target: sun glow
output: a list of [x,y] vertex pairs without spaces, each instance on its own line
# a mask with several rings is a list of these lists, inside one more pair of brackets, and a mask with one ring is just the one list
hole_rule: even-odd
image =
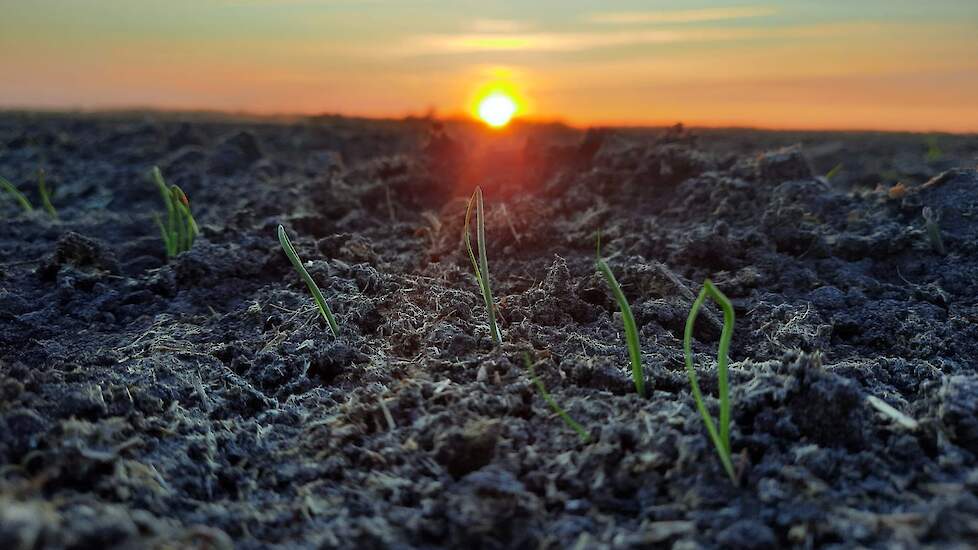
[[477,112],[479,117],[490,126],[496,128],[500,128],[508,124],[517,111],[517,105],[512,97],[502,92],[497,91],[489,94],[482,99],[478,104]]

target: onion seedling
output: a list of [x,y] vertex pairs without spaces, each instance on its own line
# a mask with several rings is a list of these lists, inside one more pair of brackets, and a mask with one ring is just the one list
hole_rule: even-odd
[[278,234],[278,238],[283,250],[296,270],[307,286],[317,305],[322,317],[326,320],[333,335],[337,336],[339,332],[338,324],[323,296],[321,291],[318,286],[306,270],[298,256],[283,226],[279,225],[277,230]]
[[0,175],[0,187],[15,199],[21,206],[25,212],[29,212],[33,211],[33,207],[28,199],[8,180]]
[[933,163],[941,161],[944,156],[942,151],[938,144],[937,135],[931,135],[926,137],[925,141],[927,146],[927,151],[925,155],[925,161],[928,163]]
[[946,250],[942,239],[939,224],[939,217],[931,207],[923,207],[922,211],[922,215],[925,221],[925,226],[931,246],[934,251],[942,256],[946,254]]
[[190,209],[189,201],[184,192],[176,185],[167,185],[158,166],[152,168],[151,175],[160,193],[166,207],[166,224],[157,213],[154,218],[160,229],[168,258],[172,258],[181,253],[190,250],[199,229]]
[[[465,245],[477,279],[487,311],[490,332],[494,343],[497,347],[502,345],[502,337],[496,321],[494,301],[490,285],[490,279],[486,252],[483,197],[481,187],[477,187],[469,200],[464,221],[463,240]],[[471,245],[470,232],[470,222],[473,205],[475,203],[477,215],[476,223],[477,243],[479,255],[478,261]]]
[[[683,343],[686,368],[696,405],[727,474],[733,482],[737,482],[731,459],[730,428],[731,406],[729,396],[728,369],[728,354],[734,326],[735,315],[731,302],[708,278],[693,304],[686,322]],[[707,297],[718,303],[723,311],[724,320],[719,343],[717,363],[718,389],[720,402],[719,421],[716,423],[708,411],[700,389],[694,367],[691,345],[693,329],[697,316]]]
[[38,190],[44,208],[52,218],[56,220],[59,217],[56,210],[50,200],[50,192],[46,184],[46,174],[43,168],[39,168],[38,171]]
[[843,163],[839,163],[829,170],[824,176],[825,181],[829,181],[833,178],[839,173],[840,173],[843,168]]
[[600,235],[599,233],[596,248],[596,267],[603,275],[620,309],[622,316],[627,345],[631,361],[633,381],[637,392],[640,396],[645,397],[644,371],[643,369],[637,327],[629,304],[622,291],[620,286],[606,261],[600,257]]
[[531,379],[549,406],[565,423],[569,427],[575,432],[585,444],[590,440],[590,435],[581,425],[571,418],[569,414],[561,407],[560,407],[546,389],[545,385],[536,375],[534,367],[528,352],[524,352],[523,357],[524,363],[529,373]]

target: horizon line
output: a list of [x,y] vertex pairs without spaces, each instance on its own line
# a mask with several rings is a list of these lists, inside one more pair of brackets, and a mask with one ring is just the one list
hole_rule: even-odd
[[[482,121],[461,110],[444,114],[417,112],[409,112],[402,114],[380,114],[374,115],[323,111],[319,112],[295,111],[267,111],[240,109],[228,110],[209,108],[171,108],[140,105],[105,107],[12,105],[0,107],[0,115],[17,114],[61,115],[65,116],[78,115],[94,116],[105,115],[155,115],[172,116],[191,115],[200,117],[278,120],[323,118],[328,117],[379,122],[401,122],[411,120],[423,120],[461,122],[484,126]],[[570,129],[581,130],[605,128],[631,130],[668,128],[680,124],[687,128],[707,130],[748,130],[774,132],[851,133],[940,134],[963,136],[978,136],[978,127],[969,130],[924,129],[883,127],[793,126],[777,126],[751,123],[745,124],[726,124],[722,122],[686,122],[682,119],[635,121],[609,120],[605,121],[579,122],[560,117],[539,115],[514,116],[508,126],[521,124],[538,125],[561,125]]]

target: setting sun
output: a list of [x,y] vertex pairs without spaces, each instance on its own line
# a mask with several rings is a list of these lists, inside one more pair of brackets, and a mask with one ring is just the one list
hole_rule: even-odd
[[517,109],[515,101],[509,96],[500,92],[496,92],[487,96],[479,102],[478,109],[478,116],[489,125],[497,128],[505,126],[511,120]]

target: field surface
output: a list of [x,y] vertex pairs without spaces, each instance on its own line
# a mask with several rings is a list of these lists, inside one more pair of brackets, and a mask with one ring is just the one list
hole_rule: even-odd
[[[371,121],[327,117],[287,120],[132,114],[104,116],[0,113],[0,171],[36,207],[29,213],[7,194],[0,196],[0,543],[5,548],[586,548],[973,547],[978,529],[978,137],[948,135],[795,133],[683,129],[578,131],[554,125],[523,125],[498,134],[457,122],[440,129],[427,120]],[[727,479],[695,407],[683,362],[682,335],[690,306],[707,276],[732,299],[737,317],[731,352],[732,446],[739,485]],[[461,240],[466,201],[477,184],[485,191],[487,253],[504,346],[494,350],[484,304]],[[168,261],[153,217],[164,205],[148,174],[154,165],[186,192],[202,232],[191,250]],[[619,309],[594,264],[597,233],[605,255],[635,313],[645,366],[646,398],[635,393]],[[693,331],[696,366],[710,411],[717,411],[716,350],[723,317],[709,305]],[[341,324],[334,338],[275,237],[282,223]],[[521,361],[524,350],[534,356],[536,374],[556,400],[591,436],[585,443],[552,412]],[[45,211],[35,182],[43,166],[58,220]]]

